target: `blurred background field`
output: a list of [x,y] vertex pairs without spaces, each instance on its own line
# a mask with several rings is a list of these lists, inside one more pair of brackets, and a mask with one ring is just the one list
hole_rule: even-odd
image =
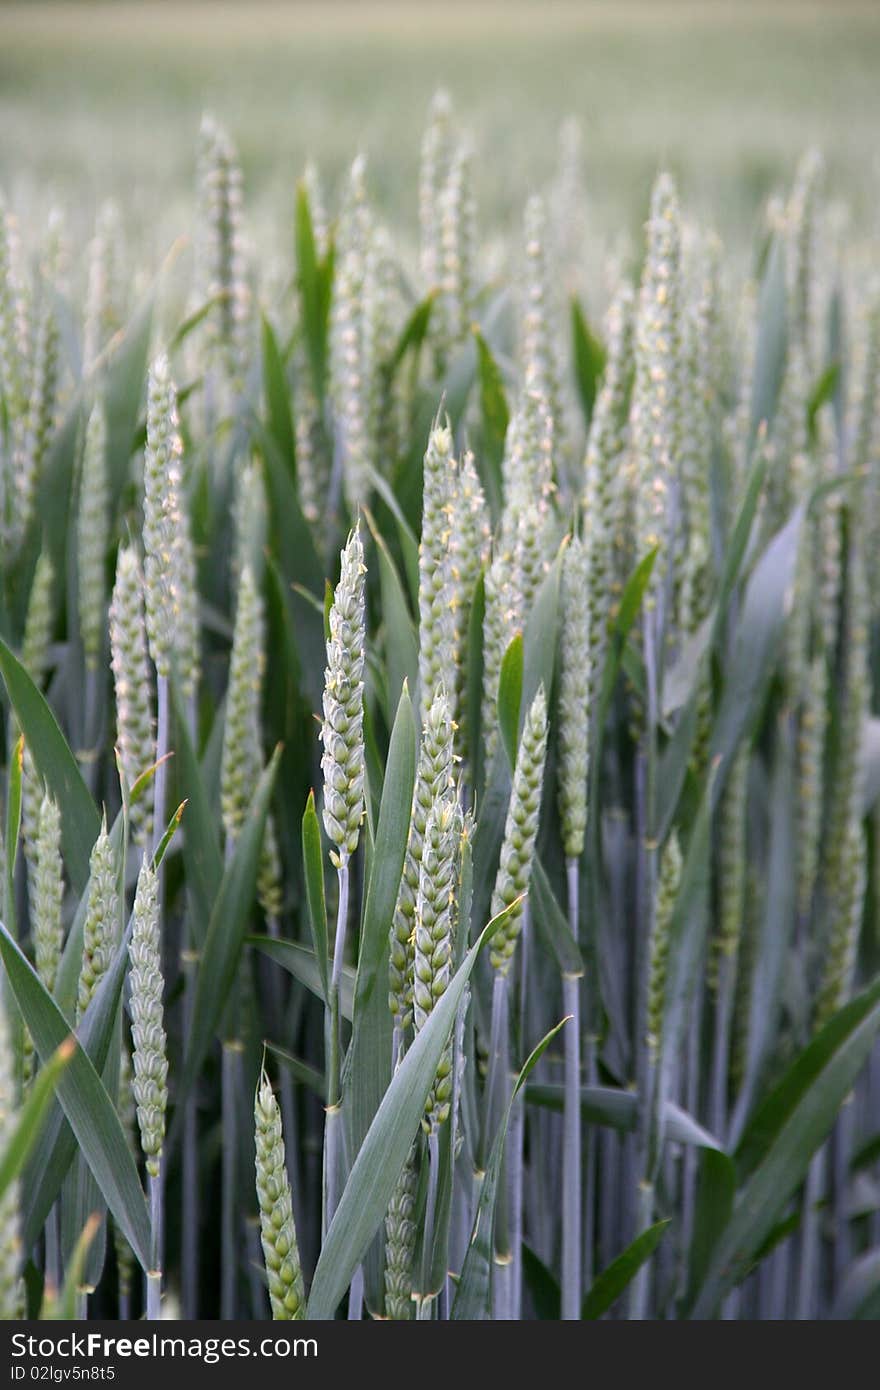
[[492,237],[533,188],[545,186],[555,162],[559,125],[569,112],[581,120],[591,210],[598,228],[636,230],[644,215],[651,179],[661,162],[673,167],[692,211],[714,223],[728,241],[743,243],[767,194],[789,182],[797,157],[809,143],[821,146],[829,162],[831,194],[843,196],[861,226],[878,210],[880,182],[880,4],[856,0],[684,3],[680,0],[599,0],[580,4],[541,0],[430,0],[426,3],[314,3],[39,3],[0,5],[0,182],[17,206],[42,213],[53,200],[90,225],[99,199],[114,193],[156,251],[190,223],[198,116],[208,106],[226,123],[242,154],[251,230],[260,246],[267,228],[285,250],[295,181],[310,154],[332,182],[360,147],[369,154],[372,190],[396,227],[415,229],[418,140],[432,91],[446,84],[476,141],[481,234]]

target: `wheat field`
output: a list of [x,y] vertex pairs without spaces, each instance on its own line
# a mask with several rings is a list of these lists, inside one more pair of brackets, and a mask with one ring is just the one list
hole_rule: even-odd
[[6,1317],[328,1320],[873,1319],[880,1310],[880,264],[876,7],[857,3],[645,4],[120,4],[9,4],[0,11],[0,839],[0,1313]]

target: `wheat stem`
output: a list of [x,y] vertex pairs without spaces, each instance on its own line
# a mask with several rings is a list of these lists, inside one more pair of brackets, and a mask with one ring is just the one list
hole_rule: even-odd
[[331,974],[329,1014],[329,1049],[327,1083],[327,1110],[325,1136],[325,1193],[324,1230],[328,1229],[335,1213],[338,1197],[341,1134],[340,1089],[341,1050],[339,992],[346,940],[349,896],[349,863],[344,859],[338,867],[338,903],[336,929]]
[[239,1240],[238,1205],[238,1164],[237,1159],[238,1129],[237,1114],[241,1075],[242,1050],[240,1041],[235,1037],[224,1040],[222,1049],[221,1100],[223,1141],[221,1209],[221,1319],[230,1321],[236,1317]]
[[[185,1101],[182,1149],[181,1263],[183,1316],[188,1319],[196,1319],[198,1308],[199,1270],[199,1193],[198,1112],[196,1096],[192,1090]],[[189,1038],[191,1033],[198,954],[192,950],[187,950],[180,955],[184,977],[183,1022],[184,1036]]]
[[818,1208],[824,1191],[826,1168],[826,1149],[824,1145],[813,1156],[807,1174],[803,1197],[800,1256],[799,1260],[795,1318],[799,1320],[811,1320],[817,1316],[819,1287],[820,1229],[820,1214]]
[[[580,1320],[581,1287],[582,1215],[581,1205],[582,1171],[580,1097],[580,981],[578,977],[563,976],[563,1011],[571,1017],[565,1028],[564,1125],[562,1213],[562,1320]],[[569,918],[573,937],[578,940],[578,863],[571,858],[567,864]]]
[[163,1193],[162,1169],[160,1163],[159,1171],[149,1175],[150,1218],[151,1224],[151,1268],[146,1275],[147,1295],[147,1310],[146,1315],[148,1320],[157,1320],[161,1318],[161,1286],[162,1282],[161,1263]]
[[170,746],[170,717],[169,678],[160,674],[157,679],[157,731],[156,758],[157,764],[154,782],[153,853],[157,851],[164,834],[166,822],[165,816],[167,793],[167,757]]

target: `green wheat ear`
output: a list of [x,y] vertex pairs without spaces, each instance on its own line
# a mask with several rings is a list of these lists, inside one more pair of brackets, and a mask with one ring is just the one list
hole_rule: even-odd
[[104,639],[105,619],[105,571],[110,525],[106,450],[107,446],[106,420],[102,404],[98,401],[93,408],[87,423],[82,468],[77,526],[78,552],[78,589],[80,629],[87,668],[93,670],[97,668]]
[[160,956],[158,877],[146,855],[139,873],[133,913],[133,924],[129,950],[131,964],[130,981],[130,1002],[133,1048],[132,1060],[133,1072],[132,1090],[135,1100],[142,1147],[148,1172],[153,1178],[159,1175],[165,1134],[165,1116],[168,1094],[167,1081],[168,1069],[162,1000],[164,984]]
[[420,256],[423,281],[426,291],[438,287],[440,280],[441,250],[441,204],[442,192],[448,179],[456,144],[456,137],[452,122],[452,108],[449,93],[441,88],[432,97],[427,124],[422,141],[419,183],[419,216],[421,237]]
[[616,536],[619,521],[625,509],[624,461],[628,442],[628,413],[633,374],[633,339],[634,295],[631,287],[625,283],[618,291],[607,314],[605,326],[607,349],[606,367],[591,419],[584,464],[583,512],[585,541],[588,547],[590,608],[593,618],[591,625],[591,693],[595,698],[600,687],[618,563]]
[[255,1093],[255,1150],[256,1186],[260,1212],[261,1240],[269,1288],[273,1320],[293,1320],[306,1318],[305,1295],[292,1209],[290,1186],[286,1173],[284,1143],[280,1110],[264,1069]]
[[[54,993],[64,940],[62,909],[64,893],[63,864],[61,854],[61,821],[58,804],[45,792],[36,818],[36,831],[28,863],[28,886],[30,901],[31,930],[37,974],[48,992]],[[23,1035],[23,1080],[26,1085],[32,1079],[35,1057],[33,1041],[26,1028]]]
[[227,133],[211,114],[206,113],[202,119],[199,136],[198,179],[199,203],[199,229],[197,239],[197,274],[202,303],[218,300],[209,317],[210,347],[234,385],[240,385],[247,367],[250,296],[246,273],[242,223],[243,201],[242,175],[234,147]]
[[90,875],[86,913],[83,931],[83,951],[78,985],[76,1014],[77,1020],[82,1018],[109,967],[113,951],[117,943],[120,911],[116,864],[105,818],[90,856]]
[[[263,606],[251,565],[247,562],[241,572],[230,666],[221,765],[221,806],[224,828],[229,843],[235,843],[242,831],[263,766],[262,738],[260,709],[266,660]],[[269,918],[279,915],[282,904],[280,855],[273,820],[269,817],[266,825],[258,873],[258,897]]]
[[425,834],[431,810],[438,799],[449,795],[453,782],[453,727],[448,700],[442,688],[436,692],[423,728],[414,790],[408,842],[390,935],[389,1007],[397,1025],[404,1030],[412,1019],[412,987],[415,940],[414,925]]
[[391,1320],[411,1320],[413,1312],[413,1269],[417,1232],[414,1216],[417,1184],[416,1149],[413,1144],[398,1180],[385,1219],[385,1316]]
[[666,1001],[666,987],[670,928],[681,879],[682,856],[677,833],[673,831],[662,851],[650,948],[650,961],[646,1028],[648,1044],[653,1058],[658,1057],[661,1048],[663,1024]]
[[341,555],[341,571],[329,617],[330,636],[326,645],[327,655],[323,700],[323,721],[321,735],[323,750],[321,762],[324,785],[323,821],[328,837],[335,847],[330,857],[337,868],[345,865],[357,848],[364,805],[363,683],[365,656],[365,566],[359,528],[354,528]]
[[540,814],[547,740],[547,710],[544,689],[541,685],[527,713],[518,751],[499,864],[492,898],[491,913],[493,918],[513,903],[512,910],[492,938],[490,944],[490,961],[496,970],[507,973],[511,965],[522,926],[523,898],[530,886]]
[[25,408],[13,431],[11,507],[7,517],[8,543],[12,554],[18,552],[33,519],[45,459],[54,425],[58,385],[58,330],[52,296],[46,283],[41,283],[38,290],[31,357],[27,374],[28,387]]
[[526,206],[524,221],[525,256],[521,354],[524,378],[529,388],[542,398],[552,419],[556,454],[561,457],[565,449],[565,437],[561,374],[557,352],[559,339],[548,256],[547,216],[544,201],[538,196],[531,196]]
[[434,335],[438,362],[446,362],[468,337],[473,314],[476,250],[475,203],[472,188],[473,153],[469,141],[461,140],[453,153],[445,184],[440,191],[437,203],[439,218],[439,296],[436,307],[438,325]]
[[114,202],[108,201],[99,209],[94,236],[88,248],[88,274],[83,331],[83,372],[86,377],[94,372],[99,355],[122,323],[123,286],[121,273],[122,243],[120,211]]
[[[416,1034],[422,1029],[449,985],[452,969],[458,871],[458,852],[462,826],[460,809],[456,798],[448,793],[435,801],[428,816],[424,837],[414,918],[413,991],[413,1015]],[[422,1124],[426,1134],[431,1134],[449,1118],[453,1084],[453,1052],[451,1038],[441,1059],[427,1102]]]
[[[454,457],[451,431],[448,425],[432,429],[424,459],[423,508],[422,532],[419,548],[419,684],[420,716],[423,724],[427,718],[436,690],[452,676],[455,664],[452,584],[450,550],[453,500],[458,466]],[[449,692],[450,706],[454,697],[454,689]]]
[[151,366],[149,374],[147,408],[147,438],[144,456],[144,501],[143,541],[145,557],[145,605],[150,654],[160,677],[168,678],[177,641],[177,622],[179,602],[176,557],[180,499],[182,443],[179,431],[176,391],[172,382],[167,357],[160,355]]
[[[43,549],[37,561],[29,597],[22,648],[22,663],[38,687],[44,684],[50,665],[50,649],[55,617],[55,571],[49,552]],[[43,793],[42,781],[38,775],[30,749],[26,743],[23,756],[21,823],[23,847],[29,866],[33,866],[38,816]]]
[[682,437],[682,336],[681,223],[676,191],[671,177],[661,173],[654,184],[647,233],[647,249],[640,290],[635,336],[635,372],[632,403],[632,431],[639,485],[636,497],[636,541],[639,556],[659,545],[661,553],[652,571],[650,603],[655,603],[669,561],[668,542],[670,489],[679,469]]
[[[144,600],[144,581],[137,550],[133,545],[120,547],[117,559],[116,575],[109,612],[111,665],[116,703],[117,746],[120,753],[123,774],[129,787],[155,762],[156,746],[153,713],[153,680],[149,657]],[[151,800],[147,795],[131,807],[132,833],[137,843],[145,850],[152,841],[153,819]]]
[[14,223],[0,191],[0,394],[5,402],[10,430],[14,430],[24,413],[26,406],[25,371],[20,330],[22,315],[21,290],[17,273]]
[[343,486],[351,514],[370,496],[369,468],[376,462],[369,421],[374,414],[375,366],[370,354],[370,317],[367,310],[371,298],[369,264],[374,228],[367,201],[364,158],[360,155],[352,164],[339,225],[331,326],[330,391],[334,409],[334,431],[343,462]]
[[578,859],[583,851],[587,817],[587,779],[589,756],[589,725],[591,674],[591,617],[589,608],[588,551],[576,535],[564,552],[562,582],[561,668],[559,703],[559,805],[564,851],[567,858]]

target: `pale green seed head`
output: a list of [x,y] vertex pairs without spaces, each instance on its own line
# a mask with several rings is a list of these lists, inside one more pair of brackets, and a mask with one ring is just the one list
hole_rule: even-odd
[[675,187],[668,174],[660,174],[655,182],[647,231],[647,250],[641,285],[635,335],[635,373],[632,407],[633,440],[640,483],[636,497],[636,539],[639,558],[654,547],[660,547],[660,555],[652,572],[652,597],[658,593],[669,557],[666,553],[668,543],[670,492],[680,464],[682,429],[682,333],[681,220]]
[[453,786],[453,726],[448,699],[442,687],[436,692],[423,728],[414,792],[407,848],[390,935],[389,1006],[396,1023],[403,1029],[412,1019],[413,963],[415,944],[415,917],[425,832],[432,806],[440,799],[448,797]]
[[196,241],[198,286],[202,301],[218,300],[208,319],[210,351],[234,383],[240,382],[246,368],[249,343],[251,304],[246,272],[243,229],[243,186],[241,170],[234,147],[227,133],[214,117],[206,113],[202,119],[199,138],[198,178],[199,192],[199,227]]
[[28,605],[22,649],[22,663],[37,685],[42,685],[49,667],[50,645],[54,623],[55,606],[54,601],[55,571],[48,549],[40,553],[35,570]]
[[553,287],[554,283],[548,262],[548,238],[546,208],[542,198],[536,195],[527,201],[524,220],[525,244],[523,302],[521,329],[521,356],[524,381],[528,389],[538,394],[545,402],[553,423],[556,453],[564,452],[564,418],[560,367],[557,346],[559,339],[557,307],[554,301]]
[[452,436],[448,424],[432,429],[424,459],[422,531],[419,548],[419,685],[420,717],[424,724],[436,691],[441,684],[445,684],[451,707],[455,697],[454,669],[455,664],[453,606],[455,598],[450,550],[453,500],[458,464],[454,457]]
[[90,414],[86,429],[77,520],[79,623],[86,663],[90,670],[97,670],[103,644],[106,618],[105,565],[110,526],[106,449],[107,445],[106,417],[101,402],[96,402]]
[[280,1110],[264,1069],[255,1093],[255,1153],[256,1187],[260,1213],[261,1239],[273,1318],[277,1320],[296,1320],[305,1318],[305,1295],[293,1216],[290,1188],[285,1165],[285,1154]]
[[329,617],[330,636],[327,647],[321,740],[324,746],[321,762],[324,784],[323,820],[326,832],[334,847],[330,857],[338,867],[345,865],[357,847],[364,807],[363,679],[365,655],[365,568],[359,528],[354,528],[341,555],[341,571]]
[[83,952],[78,986],[76,1016],[78,1021],[86,1011],[109,966],[118,938],[120,922],[117,869],[105,819],[91,854],[87,906],[83,932]]
[[160,677],[169,676],[176,643],[179,608],[176,561],[182,450],[175,391],[167,358],[163,353],[153,362],[149,374],[147,410],[147,440],[144,457],[144,511],[143,540],[145,556],[145,594],[147,629],[151,656]]
[[4,529],[10,552],[17,553],[34,518],[36,503],[42,478],[43,466],[55,426],[58,380],[58,330],[53,301],[46,285],[40,283],[36,299],[33,342],[27,378],[27,397],[25,409],[13,432],[12,446],[11,481],[5,501]]
[[588,552],[582,541],[575,535],[566,549],[563,560],[562,583],[561,665],[559,699],[559,804],[564,852],[569,859],[578,859],[583,851],[587,817],[587,784],[590,716],[591,664],[590,616],[588,577]]
[[[149,659],[144,602],[144,581],[136,546],[121,546],[117,559],[116,575],[109,612],[111,667],[113,673],[116,709],[116,740],[127,785],[131,788],[145,770],[154,764],[156,751],[153,711],[153,677]],[[152,833],[152,806],[149,793],[131,807],[132,832],[136,841],[144,850],[150,844]]]
[[168,1093],[167,1082],[168,1069],[162,1000],[164,984],[161,963],[158,888],[158,877],[146,855],[140,870],[134,904],[132,934],[129,947],[130,962],[130,1006],[133,1047],[133,1091],[142,1146],[148,1172],[153,1176],[159,1175],[165,1134],[165,1117]]
[[13,430],[26,409],[25,372],[20,334],[21,306],[21,289],[17,272],[14,222],[0,192],[0,389]]
[[456,143],[456,135],[453,124],[451,99],[448,92],[442,89],[435,92],[430,105],[427,124],[422,141],[419,183],[419,214],[421,238],[420,255],[422,275],[426,291],[439,286],[441,274],[441,199],[448,180]]
[[413,1264],[417,1232],[414,1213],[417,1185],[416,1150],[414,1145],[401,1172],[389,1205],[385,1220],[385,1316],[392,1320],[411,1320],[413,1311]]
[[522,924],[523,897],[529,892],[540,813],[547,739],[547,708],[543,684],[539,689],[527,713],[518,751],[499,864],[492,898],[491,913],[493,918],[513,903],[512,911],[490,940],[490,960],[496,970],[507,973],[511,965]]
[[124,296],[121,268],[122,240],[119,210],[115,203],[108,201],[99,209],[94,236],[90,244],[88,254],[88,276],[83,333],[83,371],[85,376],[93,372],[99,355],[116,331],[121,327]]
[[[458,854],[462,828],[460,807],[453,794],[433,803],[425,829],[414,918],[413,1013],[416,1034],[422,1029],[449,985],[452,969],[458,871]],[[448,1119],[453,1086],[451,1042],[444,1051],[427,1103],[423,1124],[426,1133],[431,1133]]]
[[677,833],[673,829],[661,853],[651,942],[647,1028],[647,1041],[653,1057],[658,1056],[662,1042],[663,1023],[666,1001],[666,989],[670,927],[680,885],[682,866],[682,856]]
[[32,894],[31,922],[37,972],[41,981],[49,992],[54,992],[63,941],[62,905],[64,888],[61,849],[61,827],[59,807],[56,801],[46,793],[43,797],[38,817],[35,854],[35,869],[31,880]]

